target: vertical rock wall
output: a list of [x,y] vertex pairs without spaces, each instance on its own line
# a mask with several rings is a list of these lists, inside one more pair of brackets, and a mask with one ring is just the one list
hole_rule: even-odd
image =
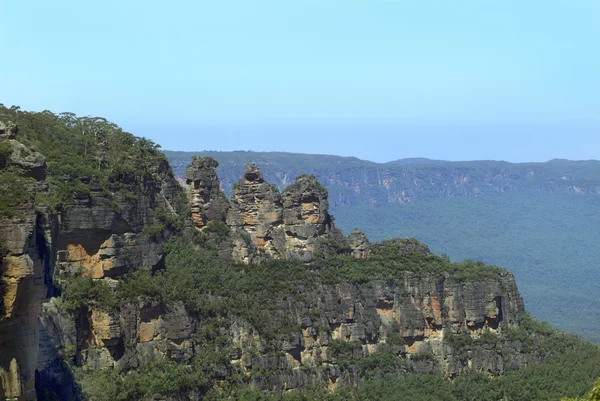
[[35,371],[37,362],[39,338],[37,328],[37,320],[42,307],[42,302],[47,296],[47,275],[50,264],[50,254],[45,250],[51,241],[51,230],[44,216],[36,212],[35,193],[47,190],[44,182],[46,165],[44,157],[40,154],[32,151],[14,139],[17,132],[16,126],[0,126],[0,140],[9,145],[12,150],[3,167],[23,178],[19,185],[24,185],[28,194],[28,200],[13,210],[14,215],[0,217],[0,288],[1,292],[0,327],[0,399],[35,400]]

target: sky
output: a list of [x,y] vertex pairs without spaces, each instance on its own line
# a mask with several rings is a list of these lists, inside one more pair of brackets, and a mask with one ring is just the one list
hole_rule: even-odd
[[513,161],[544,161],[555,158],[600,160],[600,0],[466,0],[462,1],[430,0],[288,0],[150,1],[0,0],[0,46],[4,60],[0,64],[0,103],[19,106],[25,110],[64,112],[106,117],[132,133],[152,139],[168,150],[245,150],[337,154],[382,162],[409,157],[425,157],[450,160],[491,159]]

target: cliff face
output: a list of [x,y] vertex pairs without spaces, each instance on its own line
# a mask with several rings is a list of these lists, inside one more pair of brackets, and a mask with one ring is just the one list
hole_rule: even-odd
[[37,321],[44,300],[47,294],[47,276],[50,263],[50,256],[46,251],[47,244],[52,242],[52,221],[37,213],[35,209],[35,194],[46,190],[43,180],[45,176],[46,163],[42,155],[32,151],[14,139],[17,132],[16,127],[2,124],[0,128],[0,144],[8,145],[3,170],[10,171],[13,175],[9,178],[16,181],[16,185],[23,186],[27,194],[22,204],[14,205],[12,216],[0,216],[0,282],[1,296],[0,325],[0,395],[6,398],[35,399],[35,374],[38,343]]
[[[107,194],[99,189],[88,196],[71,199],[58,217],[45,210],[35,210],[34,197],[22,208],[22,219],[3,220],[0,236],[4,240],[2,266],[3,309],[0,330],[2,394],[7,398],[27,400],[36,399],[36,383],[41,399],[49,388],[63,399],[78,399],[77,386],[65,365],[72,364],[88,372],[110,369],[123,372],[160,360],[171,360],[185,365],[202,355],[202,334],[210,329],[210,317],[189,310],[181,301],[168,302],[158,297],[143,297],[120,304],[90,304],[69,310],[57,289],[74,277],[88,277],[110,289],[119,287],[124,274],[140,270],[154,272],[165,267],[161,244],[170,236],[163,217],[185,212],[181,199],[182,189],[175,183],[167,165],[158,164],[151,179],[130,185],[125,193]],[[402,271],[393,281],[372,279],[357,283],[343,282],[296,286],[270,302],[270,314],[261,331],[241,316],[226,316],[229,323],[218,334],[231,351],[216,374],[220,381],[239,374],[261,389],[278,392],[316,384],[333,388],[365,380],[359,363],[387,351],[396,357],[395,374],[441,371],[452,377],[470,368],[499,376],[509,366],[512,370],[540,357],[526,352],[519,341],[508,341],[502,333],[518,325],[523,313],[523,303],[511,274],[506,272],[463,280],[448,274]],[[383,248],[397,249],[399,258],[430,254],[426,246],[411,240],[371,245],[364,234],[354,231],[347,240],[336,228],[328,211],[327,192],[313,176],[301,176],[281,193],[265,181],[258,167],[250,164],[228,200],[223,194],[215,170],[217,163],[210,159],[195,159],[186,174],[191,212],[189,229],[203,235],[220,226],[224,231],[221,255],[236,262],[250,263],[270,259],[290,259],[307,265],[333,248],[351,253],[358,259],[369,259]],[[28,176],[34,188],[44,192],[42,156],[33,155],[42,165],[30,167],[39,172]],[[453,336],[466,336],[475,341],[467,348],[452,343]],[[492,335],[493,341],[479,341]]]
[[[277,392],[309,384],[325,383],[331,388],[358,383],[364,379],[356,370],[348,367],[348,361],[358,361],[390,348],[394,354],[404,357],[396,373],[408,372],[421,373],[441,370],[452,377],[470,368],[501,376],[505,366],[520,368],[532,357],[523,353],[520,344],[501,341],[487,348],[475,347],[467,351],[448,344],[444,338],[455,333],[466,333],[475,338],[486,332],[498,333],[512,325],[517,325],[523,311],[523,306],[512,277],[507,275],[497,280],[478,282],[465,286],[449,278],[418,278],[406,275],[404,285],[398,286],[379,281],[370,282],[360,286],[345,284],[297,289],[294,296],[280,300],[274,320],[288,316],[295,316],[300,330],[291,334],[281,343],[280,356],[252,355],[253,350],[261,349],[265,344],[252,328],[241,325],[234,326],[231,331],[234,343],[239,346],[240,351],[231,362],[247,373],[255,369],[269,369],[275,372],[268,382],[257,380],[256,384],[266,389],[272,386]],[[348,348],[340,352],[340,346]]]
[[[168,163],[155,166],[153,178],[143,183],[131,183],[126,196],[119,193],[109,195],[98,186],[87,196],[77,197],[67,202],[59,216],[36,204],[36,195],[47,191],[47,185],[44,181],[46,165],[43,156],[27,148],[15,139],[17,128],[3,126],[0,130],[0,140],[9,144],[12,150],[2,171],[22,178],[29,196],[25,203],[13,208],[14,216],[1,218],[0,225],[2,301],[2,312],[0,318],[0,395],[8,399],[30,400],[36,399],[35,384],[36,371],[43,375],[47,366],[52,365],[67,346],[76,349],[80,358],[91,366],[104,366],[110,358],[103,350],[96,355],[86,349],[99,347],[111,354],[121,345],[110,342],[119,330],[112,320],[116,314],[92,310],[74,319],[57,308],[58,301],[53,297],[56,284],[72,276],[90,277],[97,280],[116,280],[120,275],[135,269],[157,269],[163,261],[160,244],[169,233],[162,233],[154,240],[143,232],[144,228],[156,224],[155,213],[156,209],[166,209],[173,213],[181,207],[181,189],[172,176]],[[87,327],[90,337],[84,341],[83,336]]]

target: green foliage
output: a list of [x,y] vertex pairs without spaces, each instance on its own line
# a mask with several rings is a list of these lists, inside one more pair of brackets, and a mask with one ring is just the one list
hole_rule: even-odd
[[[486,329],[480,337],[472,337],[468,332],[456,334],[449,331],[445,334],[444,338],[445,342],[453,347],[457,351],[462,349],[480,346],[487,344],[494,345],[498,343],[501,339],[498,335]],[[535,338],[535,333],[531,332],[524,336],[527,338]],[[513,339],[509,335],[502,338]],[[514,329],[505,329],[509,331]]]
[[[113,194],[123,191],[145,191],[163,167],[168,170],[165,156],[158,150],[159,146],[144,138],[138,138],[124,131],[116,125],[101,117],[78,117],[72,113],[28,112],[0,105],[0,120],[11,121],[17,124],[19,128],[18,140],[46,157],[49,188],[49,193],[38,200],[59,211],[64,206],[64,202],[75,197],[88,197],[92,191],[101,191],[107,194]],[[0,148],[0,163],[6,151],[4,143]]]
[[109,309],[118,305],[117,299],[111,288],[104,282],[100,280],[93,280],[92,278],[69,276],[61,285],[62,294],[61,295],[61,301],[64,308],[68,311],[73,311],[85,307],[93,307],[105,309]]
[[208,380],[200,371],[189,365],[178,364],[172,361],[158,360],[151,363],[144,365],[137,370],[121,376],[113,369],[108,369],[91,372],[85,372],[80,369],[76,372],[80,379],[83,391],[94,401],[119,401],[147,399],[155,395],[172,396],[189,389],[204,389],[208,384]]
[[413,374],[403,375],[399,374],[385,375],[384,372],[393,372],[403,368],[402,360],[389,352],[383,352],[358,360],[356,373],[366,380],[356,387],[346,387],[334,392],[326,392],[322,387],[304,389],[278,396],[265,394],[244,386],[209,393],[207,399],[219,400],[238,399],[242,395],[254,400],[344,400],[455,401],[555,401],[565,397],[581,397],[587,393],[588,400],[595,400],[599,398],[591,398],[599,393],[597,385],[589,394],[588,390],[600,371],[600,352],[598,348],[586,342],[580,340],[568,350],[563,349],[539,364],[531,364],[517,372],[512,372],[502,377],[492,378],[481,372],[469,372],[451,380],[440,374],[417,375]]
[[587,394],[585,398],[564,398],[560,401],[600,401],[600,379],[598,379],[591,391]]
[[347,341],[336,339],[332,339],[329,343],[329,349],[334,357],[339,358],[349,359],[353,359],[354,352],[362,347],[359,343]]
[[166,232],[177,232],[182,230],[184,226],[184,220],[186,216],[181,212],[178,216],[167,210],[162,206],[157,206],[153,211],[154,224],[145,226],[141,232],[154,241],[157,241],[164,236]]
[[0,141],[0,169],[2,169],[6,168],[8,159],[10,156],[12,152],[12,145],[8,142],[4,141]]
[[17,209],[33,199],[32,193],[27,189],[33,184],[31,179],[24,178],[10,171],[0,170],[0,217],[20,217],[15,209]]
[[338,255],[346,255],[351,253],[351,247],[342,245],[331,235],[324,235],[318,238],[319,244],[319,251],[315,257],[320,258],[328,259],[334,257]]
[[143,299],[154,298],[159,298],[161,295],[161,280],[158,280],[157,277],[152,276],[151,272],[147,270],[140,270],[128,273],[120,277],[120,281],[117,293],[116,295],[120,301],[127,302],[131,302],[135,301],[139,298]]

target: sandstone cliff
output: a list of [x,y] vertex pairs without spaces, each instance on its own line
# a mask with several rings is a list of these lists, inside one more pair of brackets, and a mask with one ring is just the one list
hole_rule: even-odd
[[37,325],[43,301],[47,295],[48,276],[51,263],[51,255],[46,252],[47,245],[52,242],[52,222],[36,212],[35,197],[36,193],[45,191],[44,179],[46,166],[45,159],[41,154],[34,152],[15,140],[18,129],[15,126],[0,124],[0,145],[5,144],[9,150],[2,168],[16,184],[24,187],[26,195],[22,204],[13,205],[13,214],[0,216],[0,286],[1,294],[0,327],[0,397],[26,399],[35,399],[35,374],[39,339]]
[[[4,220],[0,232],[5,242],[2,264],[3,309],[0,324],[2,392],[5,398],[30,400],[50,394],[65,399],[80,399],[79,385],[71,371],[88,372],[125,372],[138,370],[154,361],[171,361],[193,370],[204,352],[225,351],[218,361],[210,361],[209,386],[218,386],[233,377],[242,378],[256,387],[275,393],[313,385],[335,388],[364,381],[366,365],[382,354],[393,356],[386,374],[443,372],[451,378],[469,369],[499,375],[542,357],[525,349],[522,342],[506,339],[503,333],[518,326],[525,310],[511,273],[498,269],[468,277],[432,266],[452,266],[431,254],[426,246],[410,239],[372,243],[358,230],[345,239],[328,212],[328,191],[312,176],[301,176],[282,192],[266,182],[256,165],[249,165],[228,200],[220,189],[215,160],[197,158],[188,169],[186,176],[189,211],[181,198],[183,191],[176,183],[166,163],[156,165],[152,179],[130,185],[126,194],[94,190],[89,196],[72,198],[58,216],[34,205],[35,194],[20,210],[23,217]],[[202,294],[206,309],[190,307],[175,294],[173,300],[160,295],[160,290],[118,303],[89,302],[68,307],[66,297],[74,278],[91,279],[86,295],[99,289],[114,296],[124,284],[122,278],[134,272],[147,272],[148,280],[166,268],[162,245],[175,231],[195,241],[218,238],[218,254],[227,261],[217,267],[248,276],[269,260],[290,260],[290,274],[302,268],[304,280],[277,278],[280,288],[268,298],[249,293],[241,295],[255,311],[228,310],[228,300],[219,294]],[[19,170],[40,191],[44,191],[42,155],[31,156],[42,165],[29,165],[34,174]],[[187,228],[169,226],[173,217],[188,221]],[[201,388],[192,386],[184,391],[186,397],[197,397]],[[344,273],[342,268],[354,259],[357,272]],[[469,338],[468,346],[457,342],[455,338]],[[341,257],[328,259],[333,253]]]
[[[163,255],[159,245],[170,233],[162,231],[157,238],[151,238],[142,231],[146,228],[157,224],[155,211],[164,209],[173,214],[182,207],[182,193],[166,162],[155,166],[153,178],[142,183],[130,182],[127,197],[121,193],[107,193],[102,187],[93,188],[89,196],[75,197],[67,202],[62,213],[57,215],[44,206],[36,204],[37,195],[47,192],[47,185],[44,181],[46,168],[45,158],[40,154],[32,151],[16,140],[18,130],[13,126],[0,125],[0,141],[10,146],[11,151],[1,173],[24,178],[18,183],[26,185],[27,199],[23,204],[14,206],[12,216],[0,216],[0,227],[2,311],[0,318],[0,398],[27,400],[36,399],[35,381],[36,373],[43,375],[47,365],[54,363],[66,346],[76,347],[75,339],[80,342],[83,317],[79,316],[76,320],[56,308],[56,299],[51,298],[63,279],[73,276],[90,277],[97,280],[114,280],[124,273],[137,269],[155,269],[161,266]],[[107,326],[98,332],[91,331],[93,339],[84,347],[101,347],[110,353],[117,344],[110,342],[115,327],[109,330],[112,314],[92,310],[87,312],[90,320],[104,322]],[[104,354],[88,356],[89,351],[78,350],[84,360],[94,366],[103,366],[95,359],[109,358]]]

